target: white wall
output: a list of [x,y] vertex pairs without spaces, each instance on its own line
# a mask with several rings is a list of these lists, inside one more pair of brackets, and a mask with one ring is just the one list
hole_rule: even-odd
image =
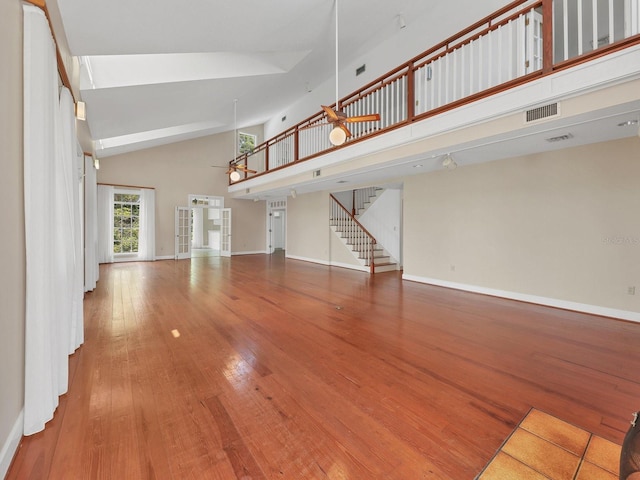
[[318,192],[302,195],[298,194],[296,198],[287,198],[287,225],[286,230],[287,238],[286,243],[287,247],[286,256],[295,258],[314,261],[319,263],[328,264],[330,260],[330,245],[332,232],[329,227],[329,197],[327,192]]
[[[101,159],[98,174],[98,182],[103,183],[152,187],[156,189],[156,257],[173,257],[175,237],[174,214],[176,206],[187,206],[189,194],[221,196],[225,197],[225,207],[232,208],[232,254],[262,252],[266,252],[266,219],[264,202],[232,199],[228,192],[228,178],[225,167],[233,156],[233,131],[221,134],[208,136]],[[259,135],[259,141],[263,136],[260,126],[245,131]]]
[[0,71],[0,122],[0,157],[2,161],[2,173],[0,177],[0,200],[4,207],[0,211],[0,221],[3,226],[0,244],[0,317],[0,405],[0,478],[4,477],[22,435],[22,412],[24,397],[25,264],[24,238],[23,167],[22,59],[22,2],[18,0],[0,1],[0,16],[2,23],[0,30],[0,57],[2,64]]
[[[497,161],[406,178],[404,194],[404,277],[436,283],[472,287],[531,296],[530,300],[557,299],[572,307],[587,305],[615,310],[613,316],[640,320],[640,187],[640,138],[634,138]],[[635,286],[637,295],[628,295],[628,286]],[[636,312],[634,317],[623,312]]]
[[398,188],[387,188],[370,206],[359,218],[360,223],[376,238],[379,245],[382,245],[387,251],[399,264],[402,260],[401,247],[402,205],[402,190]]
[[[443,170],[404,178],[403,199],[398,190],[389,192],[402,202],[403,252],[404,278],[640,321],[640,146],[640,138],[632,138],[461,167],[455,170]],[[346,261],[336,239],[327,240],[328,191],[302,195],[289,200],[287,255],[328,264]],[[636,295],[627,294],[629,287],[635,287]]]

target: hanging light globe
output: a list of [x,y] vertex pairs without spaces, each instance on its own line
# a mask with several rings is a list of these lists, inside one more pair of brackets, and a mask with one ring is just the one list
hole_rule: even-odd
[[331,130],[329,137],[330,142],[335,146],[338,146],[344,144],[346,140],[346,134],[344,130],[337,126]]

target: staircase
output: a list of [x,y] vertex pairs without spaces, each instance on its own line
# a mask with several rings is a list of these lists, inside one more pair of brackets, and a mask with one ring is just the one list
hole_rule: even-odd
[[[362,265],[369,268],[370,273],[378,273],[388,271],[397,270],[398,265],[392,258],[376,240],[345,207],[331,194],[331,208],[330,225],[332,229],[343,241]],[[354,209],[356,209],[356,205],[354,201]]]
[[368,187],[352,191],[352,215],[357,218],[362,215],[381,193],[385,190],[379,187]]

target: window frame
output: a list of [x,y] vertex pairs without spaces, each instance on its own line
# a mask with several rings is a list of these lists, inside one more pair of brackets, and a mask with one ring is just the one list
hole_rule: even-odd
[[[113,252],[114,258],[124,258],[137,257],[139,254],[140,228],[141,201],[142,193],[139,189],[131,189],[115,188],[113,194],[113,213],[112,224],[113,246]],[[130,237],[134,237],[133,233],[137,231],[135,244],[137,250],[126,251],[122,251],[123,239],[123,228],[132,232]],[[130,226],[122,226],[123,220],[127,218],[121,215],[116,215],[119,205],[130,205],[131,207]],[[137,196],[137,202],[119,200],[118,195]],[[121,240],[116,240],[116,228],[120,228]],[[132,208],[137,206],[137,215],[133,215],[134,208]],[[137,228],[132,224],[137,217]],[[121,251],[116,251],[116,247],[120,247]]]

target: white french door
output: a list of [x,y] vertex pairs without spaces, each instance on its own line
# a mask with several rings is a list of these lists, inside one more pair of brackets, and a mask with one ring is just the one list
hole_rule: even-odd
[[220,255],[223,257],[231,257],[231,237],[232,216],[230,208],[222,208],[221,211],[221,244]]
[[176,207],[175,216],[175,259],[181,259],[190,258],[191,254],[191,212],[189,207]]

